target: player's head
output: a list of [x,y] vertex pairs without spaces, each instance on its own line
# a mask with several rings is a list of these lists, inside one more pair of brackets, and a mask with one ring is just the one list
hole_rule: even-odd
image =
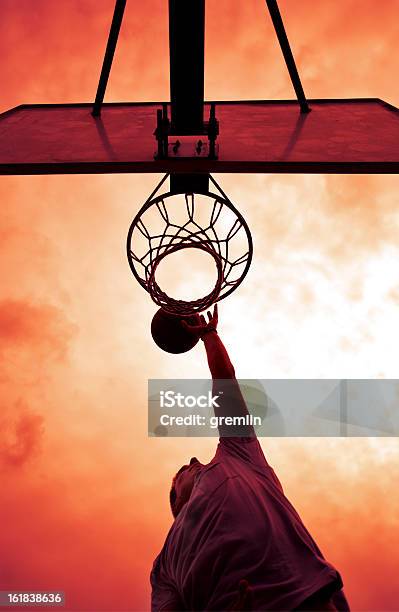
[[192,457],[189,464],[183,465],[176,474],[173,479],[170,494],[170,504],[173,516],[176,518],[182,508],[189,499],[193,488],[196,476],[202,465],[196,457]]

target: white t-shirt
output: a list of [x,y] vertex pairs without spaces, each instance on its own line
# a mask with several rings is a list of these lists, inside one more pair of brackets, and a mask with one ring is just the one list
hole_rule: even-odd
[[246,579],[251,585],[255,610],[292,610],[321,588],[331,583],[333,591],[342,587],[341,575],[325,559],[295,510],[284,494],[279,480],[267,462],[257,439],[253,438],[221,438],[214,459],[199,471],[189,500],[173,523],[161,552],[155,560],[151,574],[152,594],[152,611],[169,610],[228,610],[237,599],[239,580]]

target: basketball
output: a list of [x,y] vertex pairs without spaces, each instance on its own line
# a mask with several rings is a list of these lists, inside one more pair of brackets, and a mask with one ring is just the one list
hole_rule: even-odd
[[151,327],[151,332],[153,339],[159,348],[167,352],[174,354],[184,353],[192,349],[198,342],[199,338],[192,334],[182,326],[183,319],[189,323],[196,324],[195,318],[190,316],[184,317],[171,314],[160,308],[155,314],[152,320]]

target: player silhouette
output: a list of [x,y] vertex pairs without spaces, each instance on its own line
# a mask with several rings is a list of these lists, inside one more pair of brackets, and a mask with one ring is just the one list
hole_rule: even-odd
[[208,311],[208,321],[197,315],[195,325],[184,324],[189,332],[203,339],[213,383],[213,395],[219,394],[219,408],[214,409],[220,423],[218,447],[215,456],[209,464],[204,465],[194,456],[187,465],[182,466],[173,479],[170,494],[170,506],[175,519],[160,553],[155,560],[151,574],[152,594],[152,611],[209,610],[259,610],[287,611],[298,610],[320,611],[331,610],[348,611],[349,607],[342,589],[343,583],[337,570],[325,559],[294,508],[285,496],[279,480],[267,462],[252,427],[236,423],[227,425],[221,417],[246,417],[248,411],[235,376],[234,368],[217,331],[218,313],[216,305],[212,316]]

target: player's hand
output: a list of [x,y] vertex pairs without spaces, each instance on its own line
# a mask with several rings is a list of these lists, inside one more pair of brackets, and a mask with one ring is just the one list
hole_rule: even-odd
[[204,315],[199,315],[197,314],[192,316],[193,323],[189,323],[182,319],[182,324],[185,329],[191,334],[197,337],[202,338],[204,334],[210,331],[216,331],[218,323],[218,308],[216,303],[213,310],[213,314],[209,311],[207,312],[208,322]]
[[237,598],[230,609],[228,610],[233,611],[251,611],[253,608],[253,593],[251,588],[247,580],[241,580],[239,584],[239,590]]

